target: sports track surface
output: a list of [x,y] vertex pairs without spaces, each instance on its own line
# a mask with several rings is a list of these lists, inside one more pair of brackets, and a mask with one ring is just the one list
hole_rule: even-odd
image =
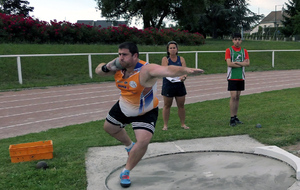
[[[47,130],[51,128],[56,128],[98,120],[104,119],[111,106],[115,103],[119,96],[119,91],[113,82],[107,82],[105,83],[51,87],[40,89],[35,89],[16,91],[0,92],[0,139],[2,139]],[[300,87],[300,70],[283,70],[285,71],[246,72],[246,90],[241,93],[243,95],[290,88]],[[188,77],[185,83],[187,89],[186,104],[229,97],[229,93],[227,90],[226,74],[213,74],[209,75],[192,76]],[[162,80],[159,80],[158,85],[159,100],[160,100],[159,108],[162,108],[161,84]],[[176,106],[174,102],[173,106]]]

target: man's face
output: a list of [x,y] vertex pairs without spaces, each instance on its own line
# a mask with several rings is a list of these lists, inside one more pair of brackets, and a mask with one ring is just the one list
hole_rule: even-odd
[[129,50],[130,49],[119,49],[118,54],[119,52],[119,59],[122,66],[126,68],[126,67],[131,66],[131,65],[136,63],[135,56],[136,58],[136,54],[132,55]]
[[240,47],[242,41],[241,38],[237,37],[234,37],[236,38],[232,38],[234,39],[232,40],[235,47]]

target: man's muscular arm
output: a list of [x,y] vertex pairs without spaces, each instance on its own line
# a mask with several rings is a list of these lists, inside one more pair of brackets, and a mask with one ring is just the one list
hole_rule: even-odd
[[124,69],[123,68],[121,64],[120,63],[118,58],[115,59],[111,61],[106,64],[104,63],[100,63],[95,70],[96,74],[101,75],[111,75],[115,74],[115,71],[120,70]]
[[143,86],[148,87],[154,85],[158,78],[167,77],[176,77],[184,75],[193,74],[200,74],[204,72],[202,69],[191,68],[187,67],[169,66],[162,66],[155,64],[149,64],[142,67],[140,75],[140,81]]

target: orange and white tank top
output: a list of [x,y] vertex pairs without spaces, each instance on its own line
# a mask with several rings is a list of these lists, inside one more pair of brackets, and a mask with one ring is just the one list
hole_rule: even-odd
[[134,70],[135,71],[133,75],[126,79],[123,78],[124,74],[124,71],[120,70],[115,73],[115,80],[117,88],[119,88],[121,92],[120,94],[119,103],[122,112],[128,117],[142,115],[151,110],[157,107],[159,102],[157,96],[157,83],[151,87],[145,87],[141,85],[139,79],[140,71],[143,66],[149,64],[144,61],[140,60],[137,64]]

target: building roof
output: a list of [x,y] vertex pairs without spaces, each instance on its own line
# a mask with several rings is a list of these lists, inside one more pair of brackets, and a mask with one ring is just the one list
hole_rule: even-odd
[[[283,15],[284,14],[283,11],[273,11],[267,15],[260,23],[260,24],[269,23],[275,23],[275,21],[278,23],[281,23],[282,20],[284,20]],[[275,16],[276,16],[276,20],[275,20]]]

